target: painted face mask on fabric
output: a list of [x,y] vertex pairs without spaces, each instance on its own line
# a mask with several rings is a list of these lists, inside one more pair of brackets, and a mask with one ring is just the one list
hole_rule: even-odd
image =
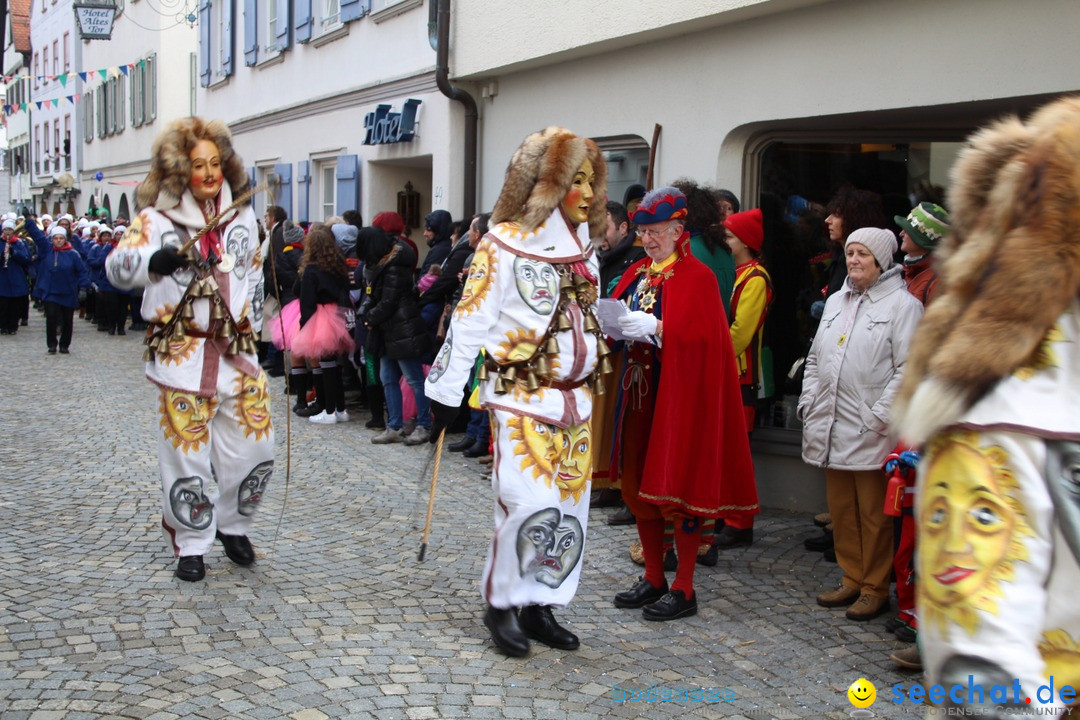
[[584,534],[579,521],[573,516],[563,515],[558,508],[546,508],[532,515],[523,522],[518,532],[517,547],[521,577],[526,577],[530,575],[538,582],[553,588],[559,587],[577,565],[583,550]]

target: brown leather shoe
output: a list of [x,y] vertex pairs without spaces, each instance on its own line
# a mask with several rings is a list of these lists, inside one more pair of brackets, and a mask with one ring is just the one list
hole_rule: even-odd
[[856,601],[860,596],[859,590],[842,585],[831,591],[819,594],[816,599],[817,603],[821,606],[830,608],[847,606]]
[[877,617],[889,610],[889,598],[863,593],[858,598],[854,604],[847,610],[845,614],[848,619],[856,621],[867,621]]
[[890,655],[890,659],[899,666],[906,669],[921,671],[923,668],[919,651],[916,644],[896,651]]

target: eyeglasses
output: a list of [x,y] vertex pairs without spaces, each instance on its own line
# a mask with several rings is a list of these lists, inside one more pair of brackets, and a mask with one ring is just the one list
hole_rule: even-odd
[[671,229],[670,227],[663,227],[661,228],[652,228],[642,229],[641,232],[642,237],[651,237],[657,239],[662,238],[667,231]]

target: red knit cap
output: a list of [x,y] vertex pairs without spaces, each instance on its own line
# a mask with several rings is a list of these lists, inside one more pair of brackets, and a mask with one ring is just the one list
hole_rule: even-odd
[[756,208],[752,210],[731,214],[723,222],[724,227],[728,229],[746,245],[760,254],[763,242],[763,217],[760,209]]

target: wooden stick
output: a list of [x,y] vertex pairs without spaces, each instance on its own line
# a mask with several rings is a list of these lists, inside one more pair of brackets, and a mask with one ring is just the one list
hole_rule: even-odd
[[185,243],[181,247],[178,252],[182,254],[186,253],[203,236],[208,232],[214,229],[221,220],[224,217],[233,210],[247,202],[257,193],[269,189],[265,183],[256,187],[250,189],[237,198],[227,207],[216,216],[207,222],[207,224],[196,233]]
[[438,478],[445,435],[445,427],[440,433],[437,444],[429,498],[425,525],[421,545],[418,556],[418,561],[423,562],[425,557],[431,526]]
[[650,147],[648,168],[646,182],[646,191],[653,190],[655,161],[658,142],[661,130],[661,124],[654,124],[654,130]]

